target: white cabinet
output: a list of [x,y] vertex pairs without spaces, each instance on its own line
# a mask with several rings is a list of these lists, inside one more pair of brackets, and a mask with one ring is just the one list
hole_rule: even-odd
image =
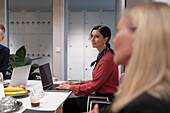
[[20,34],[12,34],[12,39],[11,37],[9,44],[10,42],[10,54],[11,52],[12,50],[13,52],[13,53],[19,48],[20,48],[23,43],[22,35]]
[[84,16],[83,11],[69,11],[69,20],[70,18],[69,25],[69,33],[72,34],[83,34],[84,32]]
[[51,36],[52,32],[52,13],[50,12],[39,12],[39,23],[40,21],[39,26],[40,34],[50,34]]
[[25,46],[27,51],[27,55],[32,58],[43,57],[43,59],[34,61],[36,63],[41,64],[39,65],[46,63],[52,63],[52,12],[44,11],[26,11],[25,10],[18,12],[10,11],[9,14],[9,37],[10,53],[15,53],[17,49],[24,45]]
[[98,10],[91,10],[89,11],[85,11],[85,33],[88,34],[89,34],[93,27],[102,23],[99,22],[101,21],[100,18],[101,16]]
[[10,37],[11,36],[13,37],[9,40],[9,44],[11,48],[10,47],[10,51],[16,51],[16,49],[18,49],[23,42],[22,36],[23,28],[23,24],[20,23],[24,20],[23,19],[22,12],[10,12],[10,19],[9,17],[10,24],[9,22],[10,26],[10,31],[9,29],[10,33]]
[[111,31],[114,35],[115,31],[115,12],[111,10],[103,10],[102,13],[102,15],[101,19],[102,17],[101,23],[104,25],[108,26],[111,30]]
[[[91,41],[89,40],[90,34],[91,31],[94,26],[104,24],[102,25],[106,25],[111,29],[112,33],[112,38],[115,33],[115,12],[111,10],[104,11],[102,10],[81,10],[77,11],[69,11],[69,21],[68,32],[69,30],[68,39],[68,80],[88,80],[92,78],[92,71],[94,67],[90,67],[91,62],[97,59],[98,52],[96,48],[92,48]],[[110,41],[110,44],[112,44],[112,41]]]
[[34,34],[32,33],[36,34],[38,30],[38,23],[37,25],[38,17],[38,13],[36,12],[25,12],[24,15],[24,22],[25,20],[24,29],[25,29],[24,33],[29,34]]
[[68,79],[74,80],[78,80],[82,78],[83,78],[83,63],[84,49],[83,51],[84,45],[84,35],[83,37],[84,31],[84,16],[83,11],[69,11],[69,24],[68,45],[68,75]]

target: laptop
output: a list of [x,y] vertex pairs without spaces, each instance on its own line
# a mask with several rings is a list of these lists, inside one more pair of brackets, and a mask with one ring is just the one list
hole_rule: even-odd
[[24,87],[27,83],[30,71],[31,67],[31,65],[27,65],[25,66],[17,67],[13,68],[12,77],[11,75],[10,85],[19,86],[20,85],[24,85]]
[[40,74],[42,82],[43,89],[44,91],[55,92],[68,92],[71,90],[61,89],[56,89],[56,87],[57,87],[61,84],[53,84],[52,75],[51,76],[51,71],[49,63],[46,63],[46,64],[39,66]]

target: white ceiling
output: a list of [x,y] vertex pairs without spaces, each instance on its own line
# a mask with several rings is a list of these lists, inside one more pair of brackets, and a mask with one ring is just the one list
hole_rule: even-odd
[[[90,10],[114,10],[115,8],[115,0],[68,0],[68,9],[75,10],[89,9]],[[54,0],[9,0],[9,9],[12,10],[52,10],[52,1]]]

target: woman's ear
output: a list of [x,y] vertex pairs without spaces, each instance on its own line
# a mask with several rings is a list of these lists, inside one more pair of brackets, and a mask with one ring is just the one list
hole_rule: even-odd
[[105,44],[108,40],[108,37],[105,38]]

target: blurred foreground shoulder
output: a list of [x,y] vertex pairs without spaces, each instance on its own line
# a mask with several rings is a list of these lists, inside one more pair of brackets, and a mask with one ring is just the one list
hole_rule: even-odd
[[142,94],[130,102],[127,106],[122,109],[119,113],[170,113],[170,101],[169,103],[165,101],[163,101],[148,94],[148,93],[144,93]]

